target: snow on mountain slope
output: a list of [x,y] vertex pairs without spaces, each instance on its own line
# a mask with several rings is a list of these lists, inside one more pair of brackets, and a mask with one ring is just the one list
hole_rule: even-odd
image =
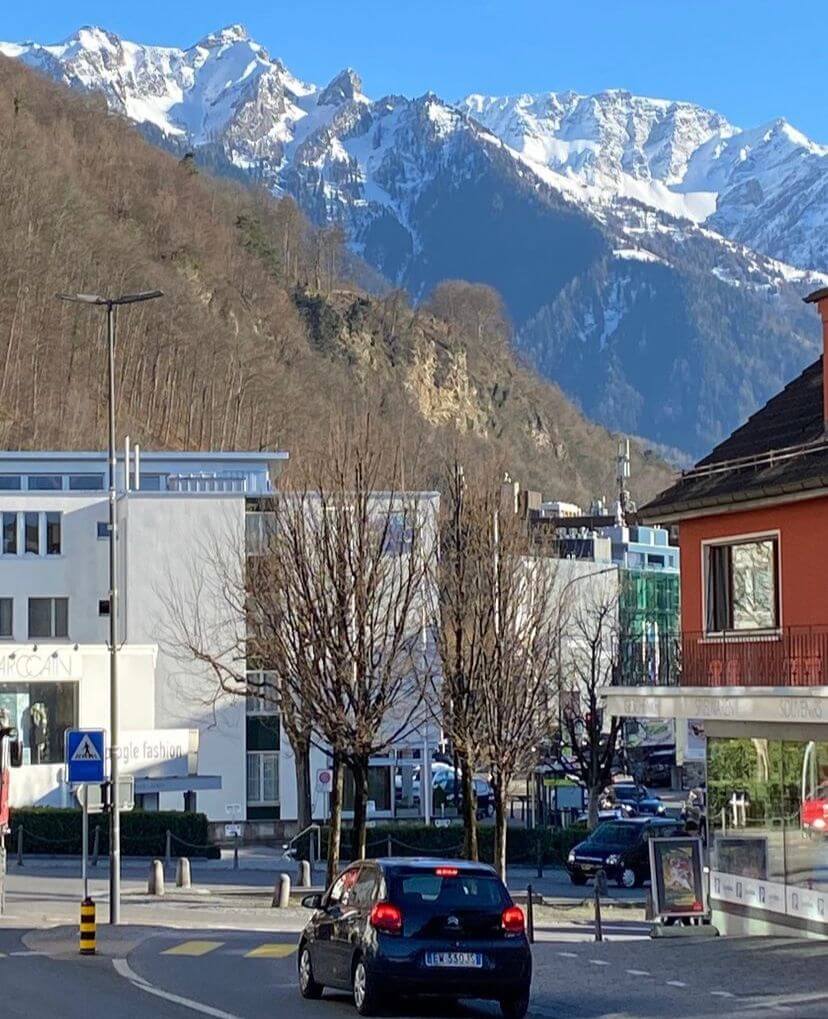
[[565,174],[597,190],[602,201],[630,198],[673,215],[707,223],[718,232],[773,256],[804,268],[828,269],[828,147],[816,144],[782,119],[749,131],[737,128],[719,114],[690,103],[648,99],[617,89],[589,96],[571,92],[505,97],[468,96],[458,105],[529,160]]

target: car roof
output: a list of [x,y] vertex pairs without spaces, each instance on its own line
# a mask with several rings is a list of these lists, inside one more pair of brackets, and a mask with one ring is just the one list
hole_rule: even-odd
[[466,860],[424,857],[383,857],[363,861],[379,866],[386,872],[398,870],[433,872],[435,869],[443,867],[454,868],[462,872],[481,874],[482,873],[496,875],[495,869],[488,864]]

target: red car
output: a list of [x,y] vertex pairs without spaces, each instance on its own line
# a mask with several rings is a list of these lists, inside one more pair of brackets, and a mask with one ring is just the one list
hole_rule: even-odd
[[814,795],[803,800],[801,807],[801,826],[806,832],[816,834],[824,833],[828,834],[828,782],[821,784],[815,791]]

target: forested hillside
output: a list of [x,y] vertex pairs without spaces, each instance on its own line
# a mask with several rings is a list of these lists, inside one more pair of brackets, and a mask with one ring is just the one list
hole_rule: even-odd
[[[358,285],[368,277],[344,250],[338,229],[313,230],[290,199],[280,201],[198,172],[189,158],[178,159],[151,146],[100,98],[73,94],[4,57],[0,63],[0,440],[5,448],[100,447],[105,441],[105,339],[100,311],[57,301],[56,292],[122,292],[159,287],[164,300],[131,307],[120,314],[118,359],[119,431],[148,446],[175,448],[287,448],[294,457],[323,440],[333,416],[345,409],[371,410],[385,429],[399,430],[424,467],[420,481],[427,484],[444,454],[457,443],[466,457],[492,455],[518,478],[561,497],[583,499],[612,489],[614,440],[607,431],[586,421],[556,388],[516,361],[499,299],[491,289],[455,282],[438,287],[428,308],[414,309],[400,290],[371,296]],[[636,450],[633,468],[635,496],[645,498],[665,482],[668,470],[653,456]]]

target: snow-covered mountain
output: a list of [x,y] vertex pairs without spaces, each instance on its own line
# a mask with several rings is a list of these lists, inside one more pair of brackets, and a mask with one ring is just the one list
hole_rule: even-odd
[[103,92],[110,107],[136,122],[151,139],[179,153],[189,151],[210,167],[263,183],[277,194],[291,194],[314,222],[343,224],[352,247],[389,280],[422,297],[442,278],[468,278],[500,289],[517,328],[518,342],[546,375],[556,379],[598,420],[692,452],[703,451],[812,358],[818,347],[816,324],[799,299],[804,291],[828,281],[809,270],[828,264],[828,186],[828,152],[782,124],[742,133],[718,114],[693,105],[640,98],[616,91],[588,97],[565,92],[505,99],[474,96],[452,105],[435,96],[367,98],[356,71],[345,69],[324,86],[303,82],[234,24],[185,49],[138,45],[98,28],[84,28],[61,44],[0,44],[0,50],[72,87]]
[[469,95],[458,105],[529,161],[556,171],[585,186],[593,203],[627,197],[672,214],[706,224],[717,231],[752,248],[802,268],[828,270],[828,146],[818,145],[781,119],[748,131],[739,129],[717,113],[687,102],[673,102],[636,96],[620,89],[591,95],[569,92],[500,97]]

